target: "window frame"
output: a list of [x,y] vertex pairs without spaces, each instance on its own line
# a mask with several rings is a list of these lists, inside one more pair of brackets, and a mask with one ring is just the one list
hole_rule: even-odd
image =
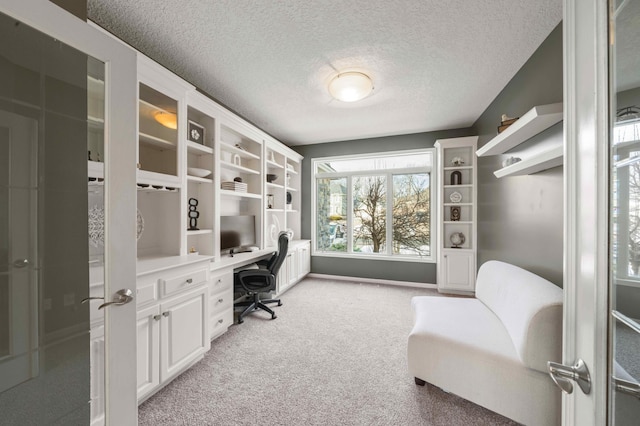
[[[334,156],[311,158],[311,202],[312,206],[311,223],[314,242],[311,248],[311,256],[393,261],[424,263],[437,263],[437,215],[440,209],[438,207],[437,191],[438,167],[435,147],[418,149]],[[346,178],[347,182],[347,224],[353,224],[353,178],[361,176],[385,176],[387,181],[386,202],[386,253],[353,253],[353,229],[347,233],[347,252],[318,251],[317,246],[317,179]],[[430,220],[430,256],[392,254],[393,238],[393,175],[425,173],[429,174]],[[373,159],[382,157],[408,154],[429,154],[431,158],[431,166],[423,167],[401,168],[378,170],[363,170],[348,172],[317,172],[318,163],[368,158]]]

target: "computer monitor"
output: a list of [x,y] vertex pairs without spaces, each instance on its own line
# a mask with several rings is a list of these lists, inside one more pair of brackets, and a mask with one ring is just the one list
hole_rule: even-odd
[[242,248],[256,245],[255,216],[251,215],[244,215],[240,216],[220,216],[220,250],[228,250],[232,253],[235,251],[241,251]]

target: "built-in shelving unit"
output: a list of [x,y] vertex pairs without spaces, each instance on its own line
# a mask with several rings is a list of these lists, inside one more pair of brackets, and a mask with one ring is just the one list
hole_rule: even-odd
[[477,192],[476,149],[478,136],[438,140],[436,144],[439,175],[438,184],[438,203],[442,209],[438,217],[437,237],[438,245],[437,284],[438,291],[448,293],[473,293],[475,289],[475,272],[477,245]]

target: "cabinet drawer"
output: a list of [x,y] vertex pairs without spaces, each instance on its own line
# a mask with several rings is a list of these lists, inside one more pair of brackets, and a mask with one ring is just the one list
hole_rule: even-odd
[[225,289],[225,290],[214,295],[211,295],[209,299],[209,307],[211,316],[216,316],[226,310],[231,310],[233,303],[233,293],[231,289]]
[[229,289],[233,289],[233,284],[234,280],[233,271],[227,271],[213,275],[211,279],[210,290],[210,294],[215,294]]
[[210,320],[209,327],[211,339],[213,339],[219,336],[228,330],[228,327],[233,324],[233,310],[228,310],[216,316],[212,316]]
[[186,289],[193,288],[205,282],[206,281],[207,273],[206,269],[200,269],[202,270],[191,271],[191,272],[178,275],[172,278],[164,279],[160,280],[162,284],[163,292],[163,297]]

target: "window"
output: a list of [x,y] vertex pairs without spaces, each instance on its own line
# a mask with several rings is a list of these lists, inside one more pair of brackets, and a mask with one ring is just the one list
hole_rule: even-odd
[[432,176],[434,149],[342,157],[321,158],[313,160],[315,185],[314,200],[314,219],[315,237],[314,255],[332,255],[394,259],[434,260],[432,226],[431,202],[434,198]]

